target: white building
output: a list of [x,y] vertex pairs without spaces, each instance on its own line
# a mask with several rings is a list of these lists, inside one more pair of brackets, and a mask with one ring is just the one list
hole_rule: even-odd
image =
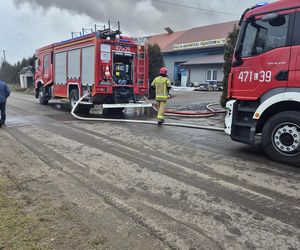
[[27,88],[32,87],[34,82],[34,70],[32,66],[29,66],[24,68],[19,72],[20,78],[20,87],[24,89]]

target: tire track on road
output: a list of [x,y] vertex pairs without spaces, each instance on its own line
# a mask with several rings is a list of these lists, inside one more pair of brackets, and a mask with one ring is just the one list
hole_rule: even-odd
[[[95,131],[90,128],[85,128],[79,125],[75,125],[72,123],[67,124],[72,128],[81,130],[83,132],[93,135],[97,137],[104,138],[111,141],[119,144],[123,144],[123,145],[133,149],[136,150],[140,151],[141,147],[124,141],[124,140],[114,138],[113,135],[111,136],[98,132]],[[288,177],[286,176],[296,179],[295,175],[293,175],[290,173],[300,174],[300,168],[299,170],[295,168],[289,168],[288,170],[284,170],[284,173],[282,167],[279,172],[278,169],[266,168],[262,169],[258,168],[255,168],[255,172],[272,174],[275,176],[280,177]],[[147,149],[143,148],[144,151],[150,152],[150,153],[158,156],[159,157],[161,156],[166,159],[170,159],[172,161],[176,160],[177,162],[181,161],[181,164],[185,164],[188,162],[173,157],[169,154],[162,152],[158,152],[158,150],[155,151],[151,149],[147,148]],[[217,154],[213,153],[216,157],[210,159],[213,161],[218,161],[218,157],[219,159],[221,155],[222,157],[222,163],[227,163],[223,161],[224,157],[225,156],[218,153]],[[220,177],[225,178],[229,177],[225,175],[223,175],[212,170],[209,170],[203,169],[203,171],[209,171],[208,174],[211,173],[220,174]],[[234,168],[242,171],[246,170],[244,166],[241,166],[235,165]],[[211,156],[212,154],[209,147],[206,147],[205,151],[210,152]],[[232,181],[237,181],[240,183],[244,184],[245,183],[232,178],[231,177]],[[296,180],[300,181],[300,175],[298,179]],[[132,129],[132,126],[130,126],[130,129]],[[271,191],[267,189],[266,189],[266,191]],[[191,166],[194,167],[194,165]],[[255,187],[257,186],[252,186]]]
[[[234,206],[237,204],[231,202],[227,203],[222,201],[222,197],[216,197],[215,195],[216,200],[212,200],[204,194],[197,197],[200,199],[204,199],[205,202],[195,202],[194,197],[190,197],[188,203],[193,203],[192,207],[181,207],[184,209],[179,209],[175,207],[168,209],[169,206],[164,203],[162,199],[154,201],[158,205],[151,204],[154,199],[149,199],[148,193],[160,191],[151,188],[147,192],[147,185],[151,185],[151,179],[153,179],[153,184],[159,186],[160,188],[165,185],[161,185],[155,180],[160,180],[166,182],[166,186],[173,185],[174,194],[177,198],[175,183],[171,184],[173,182],[177,182],[179,187],[186,186],[182,189],[195,190],[191,192],[199,193],[195,189],[201,191],[204,189],[197,188],[189,183],[188,181],[184,182],[179,179],[173,178],[167,175],[161,174],[161,172],[150,169],[151,164],[157,165],[161,165],[152,159],[142,162],[139,158],[137,161],[132,159],[132,155],[136,155],[138,152],[131,149],[128,154],[128,158],[125,158],[120,152],[126,151],[126,149],[118,147],[114,144],[109,143],[106,139],[93,138],[93,142],[97,141],[101,145],[106,148],[107,154],[123,159],[128,167],[128,174],[122,170],[121,166],[116,165],[112,165],[113,168],[116,167],[114,170],[110,168],[110,164],[106,167],[107,171],[112,172],[112,175],[107,175],[100,171],[100,175],[104,174],[109,180],[114,185],[132,192],[131,186],[132,188],[137,184],[134,174],[136,167],[129,162],[133,162],[143,170],[145,176],[149,176],[150,180],[143,180],[143,175],[140,176],[142,180],[146,183],[145,189],[141,186],[137,186],[138,189],[145,190],[139,197],[154,208],[158,208],[165,213],[174,216],[175,213],[177,215],[173,218],[179,218],[184,223],[189,223],[196,221],[196,225],[201,227],[204,221],[214,226],[205,227],[206,233],[211,231],[215,232],[220,230],[215,226],[215,221],[220,221],[226,228],[219,233],[225,237],[223,234],[226,230],[233,234],[237,234],[244,233],[244,239],[248,237],[264,237],[264,234],[257,235],[255,232],[256,228],[260,227],[263,232],[270,233],[270,239],[273,238],[268,244],[272,247],[273,242],[277,242],[281,247],[285,238],[280,232],[280,228],[289,228],[290,232],[295,232],[291,238],[291,242],[295,242],[295,238],[299,230],[282,223],[279,219],[272,220],[273,216],[265,216],[268,218],[265,218],[259,213],[250,209],[246,206]],[[69,139],[62,127],[51,126],[53,130],[48,132],[50,126],[43,126],[43,129],[36,133],[32,133],[40,139],[43,133],[48,137],[54,136],[54,131],[62,130],[60,134],[56,132],[56,136],[47,143],[50,147],[55,147],[55,141],[59,141],[57,150],[58,154],[61,151],[66,153],[75,151],[70,159],[78,154],[80,158],[78,160],[82,163],[86,162],[90,164],[90,168],[92,169],[95,161],[87,159],[90,157],[100,160],[99,165],[107,165],[108,163],[106,159],[102,162],[100,158],[104,156],[102,152],[106,152],[96,147],[92,146],[84,139],[79,135],[83,134],[72,130],[69,134],[74,136]],[[236,216],[235,211],[239,213],[239,208],[242,215],[241,216],[247,220],[240,224],[239,220]],[[270,209],[267,202],[266,204],[260,204],[261,208],[268,210],[265,212],[273,212],[271,207]],[[227,223],[226,218],[228,215],[233,217],[233,223]],[[118,167],[120,167],[120,183],[124,183],[119,185],[117,175],[118,177]],[[169,168],[171,172],[179,172],[176,167]],[[108,152],[112,148],[116,150],[116,153]],[[139,155],[144,159],[148,159],[149,156]],[[205,214],[200,212],[202,207],[207,216],[205,219]],[[258,218],[265,221],[260,222],[254,221]],[[31,134],[30,128],[24,131]],[[81,158],[80,153],[88,157]],[[70,128],[64,126],[65,130],[70,130]],[[223,187],[225,194],[228,189]],[[137,198],[134,194],[135,199],[132,204],[136,205],[134,202]],[[200,217],[195,217],[195,211]],[[249,230],[254,230],[254,232],[249,234]],[[224,215],[225,222],[221,219]],[[149,175],[148,175],[149,171],[154,173]],[[200,183],[202,179],[197,178]],[[218,238],[220,243],[223,240]],[[98,153],[101,157],[96,157]],[[131,185],[132,180],[135,184]],[[212,215],[215,220],[210,218]],[[116,180],[112,182],[111,178]],[[81,148],[85,150],[77,150]],[[91,154],[87,153],[91,150]],[[131,170],[133,175],[131,178]],[[224,205],[224,209],[220,207]],[[289,208],[289,210],[293,210],[293,208]],[[183,212],[187,210],[187,214]],[[290,243],[294,245],[298,243]],[[197,176],[194,176],[196,181]],[[161,167],[168,168],[163,166],[158,166]],[[241,232],[237,229],[240,228]],[[124,177],[121,177],[123,173]],[[128,185],[130,189],[127,189]],[[244,195],[248,195],[246,192]],[[125,202],[131,202],[129,200]],[[67,145],[72,145],[71,147]],[[212,195],[208,192],[209,195]]]
[[280,203],[263,197],[258,195],[256,197],[252,192],[247,193],[243,191],[224,189],[224,186],[214,181],[203,178],[204,177],[197,176],[193,173],[188,173],[182,169],[191,170],[176,163],[168,162],[167,160],[158,158],[154,159],[147,154],[140,152],[141,156],[137,154],[136,150],[121,146],[117,144],[112,145],[103,141],[100,143],[92,136],[84,132],[80,132],[80,130],[75,130],[69,127],[62,126],[58,127],[54,126],[46,126],[47,130],[53,133],[59,134],[63,137],[79,142],[83,142],[88,146],[99,149],[110,154],[116,155],[129,161],[145,167],[159,173],[205,191],[215,197],[221,198],[228,201],[256,212],[296,227],[300,229],[300,221],[295,220],[294,218],[300,218],[300,210],[296,209],[292,210],[288,204]]
[[[61,155],[55,152],[29,136],[17,128],[10,128],[8,132],[18,141],[39,157],[39,159],[51,168],[62,172],[70,176],[90,190],[102,198],[105,202],[146,228],[155,236],[172,249],[190,249],[194,247],[201,250],[204,245],[206,249],[224,249],[218,243],[209,238],[206,238],[206,234],[198,235],[201,231],[199,228],[197,231],[183,224],[178,225],[179,221],[165,221],[165,225],[161,226],[154,221],[150,219],[134,208],[123,202],[118,196],[121,195],[127,199],[132,196],[130,194],[111,185],[103,180],[100,181],[96,176],[90,174],[83,168],[74,162],[67,159]],[[150,211],[154,209],[145,205],[139,202],[140,209]],[[188,239],[180,238],[176,229],[178,226],[181,230],[180,234],[191,237]],[[157,213],[151,216],[160,222],[160,215]],[[194,237],[191,243],[192,236]]]

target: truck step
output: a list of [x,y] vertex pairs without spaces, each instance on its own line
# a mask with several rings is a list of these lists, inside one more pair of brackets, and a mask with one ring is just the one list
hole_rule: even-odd
[[250,137],[246,137],[231,135],[231,139],[234,141],[247,144],[251,145],[255,145],[255,140],[248,138]]
[[250,127],[254,126],[254,124],[249,122],[241,121],[234,121],[233,124],[233,126],[247,127],[251,128]]
[[240,106],[239,104],[238,109],[238,111],[250,113],[254,113],[255,112],[257,108],[256,107],[244,106]]

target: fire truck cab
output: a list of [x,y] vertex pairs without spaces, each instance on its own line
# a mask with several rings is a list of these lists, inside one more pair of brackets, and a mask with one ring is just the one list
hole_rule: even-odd
[[142,95],[148,95],[148,56],[147,47],[139,40],[122,36],[120,30],[103,29],[105,30],[98,30],[90,34],[54,44],[38,49],[35,54],[36,60],[35,82],[36,98],[39,98],[41,104],[47,104],[49,100],[53,98],[59,99],[69,99],[70,108],[73,108],[78,99],[86,93],[90,92],[90,97],[85,100],[79,107],[78,112],[87,113],[94,104],[118,104],[138,101]]
[[249,144],[256,144],[257,140],[261,140],[264,150],[270,158],[276,161],[296,166],[300,166],[300,31],[300,3],[296,0],[285,0],[269,4],[261,3],[245,11],[240,21],[240,29],[228,82],[228,91],[227,114],[225,120],[225,131],[231,136],[232,140]]

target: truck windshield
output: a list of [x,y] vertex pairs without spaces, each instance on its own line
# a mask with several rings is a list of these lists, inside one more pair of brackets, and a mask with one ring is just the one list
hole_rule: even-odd
[[243,41],[242,42],[242,47],[240,57],[246,57],[258,55],[264,53],[273,49],[285,46],[287,43],[288,26],[289,20],[289,15],[282,15],[274,20],[267,22],[260,20],[253,20],[247,23]]

